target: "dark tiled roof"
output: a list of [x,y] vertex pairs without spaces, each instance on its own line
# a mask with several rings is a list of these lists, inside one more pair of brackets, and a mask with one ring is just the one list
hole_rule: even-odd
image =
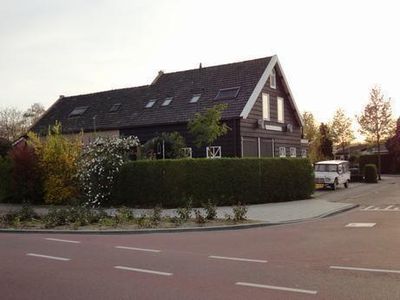
[[[163,74],[151,85],[121,89],[76,96],[65,97],[58,100],[32,129],[37,132],[41,132],[56,121],[61,122],[64,132],[74,132],[82,130],[91,131],[96,125],[96,130],[101,130],[186,122],[192,118],[196,112],[201,112],[221,102],[227,103],[228,107],[223,114],[223,119],[238,118],[271,58],[267,57],[248,61]],[[239,93],[235,99],[214,101],[219,89],[240,87]],[[89,106],[88,110],[81,117],[68,117],[75,107]],[[194,94],[202,94],[201,99],[196,103],[188,103]],[[114,113],[108,112],[115,103],[121,103],[120,109]],[[167,106],[160,106],[166,97],[173,97],[172,102]],[[158,99],[152,108],[145,108],[146,103],[152,99]]]

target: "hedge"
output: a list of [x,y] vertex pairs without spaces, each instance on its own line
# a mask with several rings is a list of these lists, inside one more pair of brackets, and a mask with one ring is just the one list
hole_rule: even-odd
[[[382,154],[381,157],[381,173],[383,174],[387,174],[400,173],[400,165],[399,165],[391,154]],[[359,164],[361,172],[364,174],[364,169],[365,165],[370,164],[374,164],[378,167],[378,155],[376,154],[370,154],[368,155],[361,155],[359,158]]]
[[162,160],[128,162],[122,167],[113,189],[113,204],[137,207],[150,207],[160,204],[164,207],[176,207],[183,206],[189,199],[193,201],[193,206],[198,206],[210,199],[218,205],[229,205],[240,202],[247,204],[265,203],[296,200],[310,198],[314,188],[314,178],[312,166],[307,159],[289,158],[268,158],[264,159],[246,158],[224,158],[215,160],[203,159]]
[[366,165],[365,166],[365,182],[368,183],[377,183],[377,168],[375,164],[368,164]]
[[10,159],[5,157],[4,158],[0,156],[0,203],[3,202],[9,202],[13,195],[12,194],[12,163]]

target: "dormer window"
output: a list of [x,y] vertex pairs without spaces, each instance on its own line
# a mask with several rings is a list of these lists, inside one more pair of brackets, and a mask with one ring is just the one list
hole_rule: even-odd
[[240,87],[232,87],[234,88],[229,88],[221,89],[219,90],[217,95],[214,100],[222,100],[235,99],[239,93]]
[[120,107],[121,107],[121,103],[117,103],[115,104],[110,108],[109,112],[111,113],[119,111]]
[[158,100],[155,99],[151,99],[153,100],[149,100],[145,106],[145,108],[149,108],[153,107],[153,106],[156,102]]
[[275,89],[276,87],[276,73],[275,69],[272,69],[270,77],[270,87]]
[[77,117],[82,115],[86,112],[89,107],[87,106],[80,106],[82,107],[78,107],[74,108],[74,109],[69,115],[69,117]]
[[174,97],[169,97],[165,98],[162,104],[162,106],[167,106],[172,102],[173,98]]
[[201,94],[193,94],[192,99],[191,97],[190,103],[197,103],[201,96]]

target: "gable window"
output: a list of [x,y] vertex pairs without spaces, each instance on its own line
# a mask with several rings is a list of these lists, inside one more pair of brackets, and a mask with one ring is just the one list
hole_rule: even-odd
[[150,108],[155,104],[157,100],[155,99],[151,99],[153,100],[149,100],[145,106],[145,108]]
[[262,95],[262,109],[263,119],[266,120],[270,120],[270,106],[269,95],[264,93]]
[[86,106],[80,106],[82,107],[77,107],[73,109],[73,110],[69,115],[69,117],[75,117],[83,115],[87,110],[90,107]]
[[197,103],[201,96],[201,94],[193,94],[192,99],[191,97],[190,103]]
[[286,148],[284,147],[279,147],[279,156],[282,157],[286,157]]
[[166,99],[165,97],[163,104],[162,102],[162,106],[167,106],[172,102],[173,98],[174,97],[167,97]]
[[109,112],[116,112],[120,109],[121,105],[121,103],[117,103],[115,104],[110,108]]
[[220,100],[235,99],[239,93],[240,87],[232,87],[234,88],[230,88],[220,89],[214,100]]
[[276,87],[276,73],[275,69],[272,69],[270,77],[270,87],[275,89]]
[[283,123],[284,123],[284,99],[280,97],[277,97],[277,112],[278,122]]
[[296,157],[296,148],[294,147],[290,147],[290,157]]

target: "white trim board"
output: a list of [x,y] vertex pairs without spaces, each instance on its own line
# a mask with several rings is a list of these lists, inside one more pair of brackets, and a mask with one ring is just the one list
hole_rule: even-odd
[[300,122],[300,126],[304,126],[303,120],[294,99],[292,91],[291,91],[285,75],[282,68],[277,55],[271,57],[270,61],[267,66],[248,100],[240,115],[243,119],[247,118],[256,101],[267,81],[275,65],[277,65],[282,76],[282,79],[290,97],[289,101],[293,104],[294,109]]

